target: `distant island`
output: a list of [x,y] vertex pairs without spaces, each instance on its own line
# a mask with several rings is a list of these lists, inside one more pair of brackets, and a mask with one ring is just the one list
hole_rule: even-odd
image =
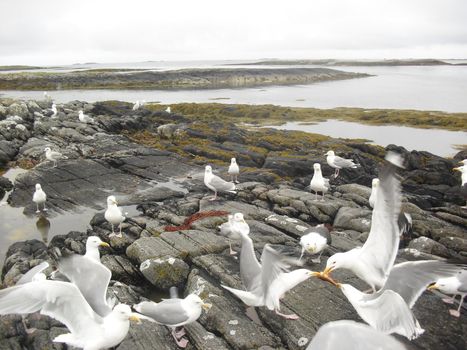
[[428,66],[451,65],[467,65],[464,63],[450,63],[442,60],[432,59],[398,59],[376,60],[348,60],[326,59],[312,59],[290,60],[273,59],[271,60],[263,60],[255,62],[244,63],[240,65],[313,65],[336,66]]
[[233,68],[219,69],[187,69],[168,71],[113,69],[96,69],[67,72],[31,72],[9,73],[0,74],[0,90],[50,90],[73,89],[206,89],[255,87],[277,85],[284,85],[307,84],[318,82],[368,77],[370,74],[347,72],[325,68],[288,68],[266,69],[253,68],[249,69],[237,69]]

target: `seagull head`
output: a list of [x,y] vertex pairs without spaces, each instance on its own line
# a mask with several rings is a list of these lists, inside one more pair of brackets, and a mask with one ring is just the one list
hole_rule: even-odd
[[319,163],[314,163],[313,167],[315,172],[321,172],[321,167]]
[[112,314],[113,315],[117,318],[122,321],[128,321],[128,320],[140,322],[140,315],[132,312],[130,306],[129,306],[125,304],[119,304],[114,307]]
[[193,293],[194,294],[190,294],[183,300],[186,302],[190,305],[194,307],[200,307],[207,311],[212,307],[212,305],[208,303],[205,303],[198,295]]
[[304,250],[311,254],[319,253],[320,252],[324,249],[327,244],[327,242],[326,238],[322,236],[317,233],[311,233],[304,236],[300,239],[300,243],[303,249]]
[[205,167],[205,173],[208,174],[212,174],[212,167],[208,165]]
[[36,191],[38,191],[42,189],[40,184],[36,184],[35,187]]
[[236,158],[231,158],[231,164],[236,164]]
[[335,155],[334,151],[330,150],[324,155],[329,156],[335,156]]
[[372,181],[372,188],[377,188],[379,184],[380,180],[378,178],[374,178]]
[[325,271],[324,269],[323,274],[328,277],[330,273],[335,270],[341,268],[345,266],[346,258],[347,256],[343,253],[337,253],[333,255],[327,260]]
[[45,153],[46,152],[50,152],[51,151],[50,147],[45,147],[47,148],[44,148]]
[[89,236],[86,242],[86,248],[97,248],[101,246],[104,247],[110,247],[108,243],[102,241],[99,237],[95,236]]
[[115,196],[112,195],[107,197],[107,205],[109,206],[114,205],[118,205],[118,203]]
[[236,222],[245,222],[244,217],[242,213],[235,213],[233,216],[233,221]]
[[427,289],[430,290],[438,290],[446,294],[453,294],[457,293],[457,289],[460,285],[460,284],[459,280],[455,277],[447,277],[449,278],[444,278],[438,279],[438,281],[430,285]]

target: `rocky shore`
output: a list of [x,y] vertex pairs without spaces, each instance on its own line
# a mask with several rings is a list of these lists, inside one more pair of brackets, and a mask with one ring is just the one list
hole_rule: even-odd
[[[368,201],[372,179],[376,176],[387,149],[351,140],[335,139],[320,135],[265,129],[253,129],[235,124],[235,119],[214,121],[158,110],[154,106],[133,111],[131,104],[113,101],[92,104],[76,101],[58,106],[57,118],[51,118],[51,101],[0,100],[0,166],[4,168],[19,166],[29,169],[13,182],[0,176],[0,195],[8,194],[8,205],[24,209],[24,216],[35,216],[35,206],[31,199],[35,184],[40,183],[47,194],[48,216],[53,225],[53,217],[84,207],[95,209],[95,214],[86,233],[68,228],[45,243],[39,240],[15,242],[9,248],[2,268],[2,287],[14,285],[21,275],[44,260],[52,263],[56,250],[83,254],[87,237],[95,234],[111,246],[102,250],[102,262],[113,272],[109,295],[131,305],[147,298],[155,300],[168,296],[168,288],[175,284],[184,295],[196,291],[214,306],[197,321],[186,327],[191,349],[304,349],[319,327],[327,322],[342,319],[362,321],[342,293],[333,286],[312,278],[293,289],[283,300],[283,311],[301,316],[297,321],[284,320],[265,308],[258,308],[258,323],[251,321],[245,314],[245,306],[219,285],[241,288],[238,259],[229,255],[229,242],[217,234],[217,226],[228,220],[226,215],[202,217],[185,230],[169,230],[166,226],[178,226],[194,214],[218,212],[243,213],[251,229],[251,235],[258,255],[266,243],[284,246],[298,256],[300,252],[298,241],[308,227],[321,223],[332,224],[332,246],[326,251],[320,265],[307,260],[304,267],[317,271],[324,268],[326,256],[361,245],[367,237],[371,221],[371,208]],[[412,215],[414,239],[399,251],[398,260],[445,259],[467,262],[467,211],[460,207],[466,203],[459,192],[460,177],[452,171],[458,161],[467,158],[467,152],[460,152],[452,159],[442,158],[424,151],[408,151],[394,144],[386,148],[401,152],[406,160],[406,168],[401,172],[404,198],[403,211]],[[467,330],[467,315],[464,308],[459,319],[453,318],[439,296],[427,291],[414,306],[414,313],[426,333],[412,342],[398,337],[410,349],[464,349]],[[23,323],[20,315],[0,316],[0,349],[66,349],[65,345],[52,343],[51,339],[66,330],[63,325],[45,316],[30,314]],[[168,328],[144,321],[141,325],[132,324],[128,336],[116,349],[177,349]],[[305,188],[310,182],[315,161],[321,163],[324,177],[329,177],[335,171],[326,164],[324,153],[331,149],[341,156],[352,158],[362,166],[357,169],[343,169],[322,202]],[[224,195],[217,201],[207,201],[208,191],[202,181],[203,166],[210,163],[220,176],[225,176],[228,162],[235,155],[241,168],[237,195]],[[106,197],[115,193],[121,205],[136,206],[139,214],[131,216],[123,223],[123,237],[109,237],[110,227],[103,215]],[[68,156],[55,167],[44,159],[44,150],[47,146]],[[348,282],[364,290],[366,285],[348,272],[335,273],[336,280]],[[95,119],[93,124],[79,123],[78,116],[79,109]],[[36,329],[32,334],[26,333],[25,325]]]
[[326,68],[292,68],[260,69],[256,68],[246,69],[222,69],[187,69],[167,71],[157,71],[147,70],[133,71],[114,69],[83,70],[67,72],[33,72],[5,73],[0,75],[0,89],[7,90],[45,90],[68,89],[200,89],[237,88],[282,85],[307,84],[326,81],[359,78],[371,76],[368,74],[347,72]]

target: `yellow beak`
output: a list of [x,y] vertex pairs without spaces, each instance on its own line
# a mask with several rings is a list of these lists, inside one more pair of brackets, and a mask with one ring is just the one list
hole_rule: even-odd
[[337,282],[329,276],[323,272],[319,272],[309,271],[310,275],[314,277],[317,277],[322,280],[330,283],[334,285],[335,286],[340,288],[340,283]]
[[326,267],[324,271],[321,273],[326,276],[327,276],[333,271],[333,267]]
[[201,305],[204,310],[206,311],[210,310],[210,309],[212,306],[212,304],[208,303],[204,303]]
[[461,167],[455,167],[457,168],[453,168],[452,170],[457,171],[461,171],[460,168]]
[[131,321],[141,322],[141,320],[138,316],[137,314],[133,313],[132,313],[129,318],[130,322]]
[[307,252],[312,253],[314,253],[315,250],[314,247],[309,247],[308,249],[307,247]]
[[429,286],[428,287],[427,289],[430,290],[438,289],[439,288],[437,284],[435,283]]
[[110,247],[110,245],[109,244],[105,242],[101,242],[99,245],[99,246],[106,247]]

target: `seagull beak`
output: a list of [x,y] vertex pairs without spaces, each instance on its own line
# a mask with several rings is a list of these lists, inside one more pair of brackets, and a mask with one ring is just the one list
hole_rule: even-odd
[[461,171],[460,167],[455,167],[457,168],[453,168],[452,170],[457,171]]
[[136,321],[137,323],[141,323],[141,319],[138,314],[134,313],[132,313],[129,318],[130,321]]
[[328,276],[329,276],[329,274],[333,271],[333,267],[331,265],[330,267],[326,267],[324,271],[322,273],[323,275]]
[[307,247],[307,252],[312,253],[313,254],[315,250],[314,247],[309,247],[308,249]]
[[434,290],[439,288],[439,286],[435,283],[431,284],[430,287],[429,285],[427,289],[430,290]]
[[333,279],[329,276],[325,274],[322,272],[318,272],[310,271],[310,275],[314,277],[316,277],[322,280],[330,283],[339,288],[340,288],[340,283],[338,283]]
[[116,205],[118,205],[118,201],[116,200],[115,200],[112,202]]
[[110,245],[109,244],[105,242],[101,242],[99,245],[99,246],[106,247],[110,247]]
[[202,307],[205,311],[209,311],[211,309],[212,305],[213,304],[208,303],[204,303],[201,305]]

